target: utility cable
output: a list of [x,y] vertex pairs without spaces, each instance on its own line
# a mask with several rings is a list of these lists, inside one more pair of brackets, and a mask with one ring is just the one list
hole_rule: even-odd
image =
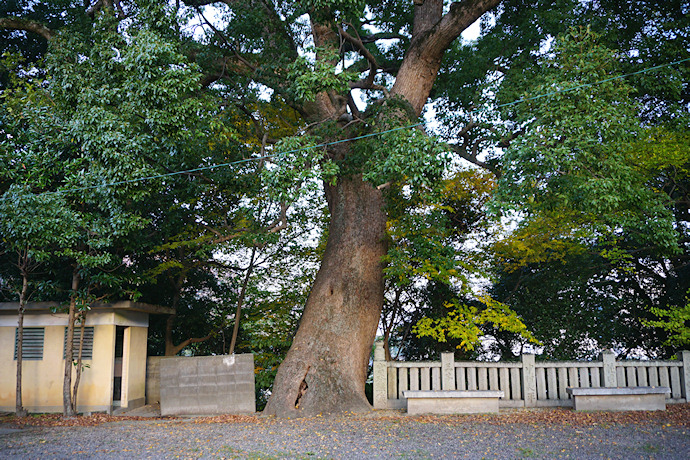
[[[412,128],[425,124],[425,122],[418,122],[413,124],[335,141],[327,142],[262,156],[194,168],[185,170],[177,171],[102,184],[55,191],[46,191],[41,194],[63,194],[111,187],[145,181],[210,170],[278,157],[312,149],[323,148],[347,142],[351,142],[368,138],[380,136],[389,133]],[[676,65],[690,60],[690,57],[680,60],[647,68],[627,74],[616,76],[595,82],[583,84],[568,88],[556,90],[535,96],[526,97],[507,103],[497,105],[490,109],[476,109],[467,113],[479,113],[511,106],[561,93],[571,92],[579,89],[591,87],[608,82]]]

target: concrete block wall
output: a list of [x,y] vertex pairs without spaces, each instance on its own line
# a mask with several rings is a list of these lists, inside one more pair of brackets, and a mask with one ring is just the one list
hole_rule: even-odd
[[160,403],[160,362],[163,357],[157,356],[150,356],[147,358],[146,373],[146,404],[153,404]]
[[252,354],[191,357],[179,357],[161,358],[160,363],[160,399],[162,415],[204,415],[252,413],[256,411],[255,398],[254,359]]

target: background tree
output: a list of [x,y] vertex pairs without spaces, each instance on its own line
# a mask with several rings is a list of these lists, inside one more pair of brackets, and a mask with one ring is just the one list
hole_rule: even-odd
[[[42,264],[49,261],[54,251],[70,239],[72,230],[69,224],[72,217],[67,209],[63,209],[60,200],[49,196],[27,193],[28,186],[23,189],[12,187],[3,194],[0,200],[0,212],[4,217],[0,221],[0,232],[3,236],[3,245],[8,257],[14,257],[14,266],[19,283],[11,289],[16,294],[19,302],[17,331],[16,410],[17,416],[25,416],[27,411],[23,408],[22,395],[23,328],[25,308],[36,287],[32,285],[32,277]],[[5,272],[2,276],[6,283],[11,285],[11,277],[7,277]],[[4,169],[5,173],[9,173],[9,169]]]
[[[443,125],[437,130],[447,138],[460,140],[453,148],[459,156],[501,177],[502,191],[512,190],[521,225],[511,236],[496,247],[498,284],[491,293],[516,309],[547,347],[546,351],[573,358],[595,352],[589,339],[587,348],[574,346],[586,327],[570,322],[565,312],[578,312],[573,318],[586,317],[593,332],[604,323],[609,330],[598,338],[613,344],[624,355],[643,349],[649,355],[671,353],[663,344],[665,333],[644,325],[652,307],[667,305],[669,295],[675,299],[670,304],[682,305],[687,254],[686,214],[687,188],[683,183],[683,164],[687,164],[686,144],[675,142],[687,134],[687,64],[665,65],[687,58],[687,2],[548,2],[504,1],[493,16],[487,16],[477,42],[454,42],[453,58],[445,61],[438,81],[435,106]],[[642,71],[625,79],[628,89],[614,106],[607,105],[605,91],[581,88],[588,97],[601,98],[606,110],[627,110],[627,114],[600,113],[603,136],[617,136],[609,127],[611,120],[630,122],[631,131],[618,131],[627,141],[602,147],[620,151],[611,157],[590,149],[591,158],[605,164],[583,165],[584,145],[569,149],[574,158],[562,155],[569,147],[548,144],[540,135],[547,131],[561,136],[561,142],[577,144],[580,137],[567,129],[583,129],[597,117],[598,109],[585,110],[587,101],[576,110],[571,103],[580,95],[550,93],[586,83],[598,72],[601,79]],[[591,44],[570,50],[575,57],[568,68],[581,74],[574,78],[565,76],[567,64],[557,70],[550,64],[556,37],[584,24],[601,34],[596,40],[598,47],[617,50],[602,60]],[[504,356],[521,347],[522,342],[513,335],[498,333],[508,339],[496,342],[490,349]],[[629,220],[616,236],[603,239],[605,219],[617,220],[609,229]],[[533,95],[544,116],[534,121],[534,106],[516,101]],[[603,206],[607,207],[594,222],[581,212]],[[599,174],[588,181],[584,178],[594,169]],[[539,125],[546,128],[542,131],[524,132]],[[661,69],[646,71],[651,65],[664,65]],[[524,157],[516,154],[518,146],[522,144]],[[545,336],[547,323],[556,326]],[[600,140],[590,128],[590,140]],[[532,182],[536,173],[543,182]],[[551,78],[551,84],[544,85],[544,78]]]
[[[61,259],[59,263],[71,266],[71,278],[66,286],[69,299],[64,385],[65,415],[73,415],[76,407],[76,387],[72,389],[72,341],[77,308],[81,304],[82,328],[85,311],[91,300],[116,292],[123,292],[122,283],[113,273],[123,265],[123,255],[127,248],[126,238],[132,231],[142,228],[145,220],[130,204],[142,200],[149,192],[137,187],[132,180],[152,173],[146,161],[147,155],[168,154],[197,135],[192,120],[200,107],[198,99],[190,98],[190,84],[196,87],[199,76],[153,28],[136,21],[132,22],[128,42],[117,32],[117,23],[111,15],[103,14],[95,22],[50,37],[50,51],[45,69],[46,81],[28,93],[18,94],[12,115],[26,125],[30,142],[23,149],[53,167],[46,182],[58,193],[74,218],[64,220],[63,225],[73,225],[75,237],[55,250]],[[100,184],[119,182],[119,187],[99,187]],[[15,154],[10,160],[21,163],[22,157]],[[36,169],[24,170],[23,175],[36,174]],[[77,365],[77,383],[81,368]]]
[[[496,247],[502,269],[496,292],[535,326],[538,337],[546,344],[545,354],[555,357],[590,357],[601,348],[613,346],[623,356],[638,353],[659,357],[673,353],[665,344],[665,332],[650,327],[651,310],[666,305],[681,305],[686,287],[683,274],[687,269],[687,235],[684,175],[679,173],[690,158],[686,148],[674,142],[652,148],[651,133],[674,131],[683,136],[675,127],[678,120],[688,119],[687,105],[663,99],[681,96],[685,90],[681,79],[682,67],[669,69],[658,87],[644,78],[615,79],[592,87],[584,86],[592,76],[599,81],[616,76],[616,67],[625,66],[630,58],[627,53],[614,53],[599,45],[603,39],[582,28],[560,42],[572,49],[560,59],[557,52],[542,69],[531,80],[538,83],[540,75],[556,79],[537,89],[537,93],[568,86],[577,89],[531,102],[508,110],[524,114],[526,134],[512,144],[504,163],[502,191],[509,191],[513,205],[525,213],[518,231]],[[527,306],[528,298],[537,299],[545,316],[538,319],[533,306]],[[660,118],[650,118],[648,100],[657,100]],[[590,107],[598,100],[605,102],[605,107]],[[630,83],[638,84],[637,94]],[[584,327],[578,317],[590,324]]]
[[438,358],[441,351],[455,351],[458,356],[466,359],[479,355],[481,341],[496,330],[509,329],[523,334],[526,340],[531,339],[524,326],[509,308],[491,299],[485,293],[475,292],[471,277],[487,272],[482,254],[498,222],[487,213],[486,204],[491,199],[496,183],[491,173],[474,170],[459,170],[453,177],[440,182],[441,187],[438,198],[431,200],[426,195],[423,200],[413,194],[403,195],[389,207],[388,231],[391,238],[391,247],[385,260],[388,264],[385,270],[389,292],[383,313],[384,347],[391,359],[389,340],[396,347],[396,356],[401,354],[407,359],[425,359]]
[[[677,245],[664,201],[646,186],[647,176],[618,158],[625,157],[613,145],[630,145],[643,136],[633,137],[625,129],[653,119],[651,108],[663,107],[665,128],[680,134],[685,107],[671,102],[688,95],[683,70],[670,72],[655,89],[645,77],[631,83],[642,95],[633,109],[631,89],[615,83],[605,85],[607,93],[590,101],[582,91],[572,101],[562,95],[551,98],[592,109],[606,110],[599,120],[568,119],[568,130],[585,120],[587,147],[607,161],[592,164],[569,132],[567,148],[556,149],[559,171],[576,173],[563,178],[530,168],[529,138],[546,153],[551,147],[535,133],[567,114],[561,107],[531,104],[539,119],[529,119],[517,104],[497,109],[497,105],[514,102],[527,91],[537,96],[535,84],[557,83],[561,68],[547,57],[554,39],[569,27],[591,22],[594,30],[606,30],[603,47],[623,49],[622,44],[634,45],[620,55],[608,55],[622,65],[614,71],[623,73],[640,69],[652,62],[664,63],[687,50],[684,2],[606,2],[495,0],[388,2],[340,1],[278,2],[189,1],[178,10],[143,1],[98,2],[80,16],[79,28],[127,19],[127,27],[176,43],[157,59],[140,61],[138,79],[178,71],[190,76],[191,59],[202,69],[194,85],[140,85],[144,92],[101,93],[91,101],[99,103],[109,98],[122,106],[131,100],[168,101],[184,94],[179,106],[197,102],[200,94],[214,95],[215,105],[182,112],[132,110],[127,113],[146,113],[143,123],[135,117],[125,120],[143,142],[133,165],[143,164],[158,172],[174,165],[189,170],[219,162],[209,139],[218,138],[262,172],[240,176],[248,188],[255,183],[277,212],[278,228],[287,225],[291,207],[322,191],[329,209],[327,243],[292,346],[278,372],[267,412],[282,415],[370,409],[363,390],[371,348],[384,299],[384,268],[391,281],[406,269],[424,267],[428,276],[462,280],[476,264],[458,259],[443,243],[449,231],[441,211],[442,181],[454,172],[456,158],[464,158],[502,177],[513,176],[523,188],[513,189],[513,204],[530,197],[528,178],[541,180],[548,193],[535,202],[544,226],[578,215],[570,231],[609,236],[608,255],[625,262],[624,251],[614,243],[617,225],[632,231],[640,220],[635,198],[646,200],[660,226],[647,225],[636,237],[638,242],[654,242],[665,251],[662,260],[671,260]],[[210,187],[206,202],[193,209],[200,217],[188,235],[251,240],[254,233],[237,230],[261,228],[257,204],[222,187]],[[191,114],[211,115],[227,129],[209,123],[204,140],[171,136],[162,127],[182,120],[197,128]],[[418,124],[427,103],[433,102],[439,123],[435,131],[451,144],[447,146],[409,126]],[[254,204],[246,224],[234,214],[226,227],[213,202],[235,200],[241,206]],[[576,192],[588,193],[588,203],[613,213],[608,220],[584,219],[582,203],[571,212]],[[474,44],[459,40],[461,32],[483,15],[481,36]],[[206,35],[190,35],[171,18],[184,17],[200,22]],[[571,74],[587,81],[609,74],[604,66],[586,71],[573,64]],[[13,30],[40,31],[36,24],[5,18],[0,25]],[[602,175],[591,185],[576,168],[596,166]],[[255,129],[252,142],[228,134],[230,122],[237,129]],[[119,70],[119,60],[111,45],[100,47],[105,61]],[[129,33],[113,38],[121,57],[129,45]],[[607,129],[599,132],[607,141],[603,147],[595,145],[597,122],[604,118]],[[405,249],[405,240],[422,241],[418,253]],[[96,120],[106,120],[113,113],[100,105]],[[643,19],[650,16],[664,27],[645,27]],[[85,35],[71,34],[75,49],[79,49]],[[510,160],[502,158],[503,150],[513,142]],[[189,181],[209,182],[198,175],[189,174]],[[63,34],[42,33],[51,41]],[[561,206],[549,215],[549,203]],[[170,241],[156,242],[162,251]],[[190,128],[172,132],[199,133]],[[610,177],[623,180],[619,188]],[[167,185],[170,179],[151,182]],[[215,14],[205,14],[211,4]],[[153,151],[154,161],[144,161]]]
[[[236,93],[208,91],[204,97],[190,90],[189,83],[199,90],[199,77],[193,66],[179,58],[169,40],[180,39],[174,17],[154,5],[148,8],[144,1],[139,9],[128,10],[127,37],[116,28],[123,15],[112,11],[90,11],[94,23],[85,12],[78,25],[66,24],[59,35],[53,31],[46,37],[51,41],[52,73],[40,66],[54,98],[63,105],[54,114],[48,105],[35,104],[49,115],[58,117],[75,131],[54,138],[64,140],[71,134],[68,147],[81,148],[80,172],[90,174],[79,183],[62,184],[69,191],[70,185],[83,195],[98,195],[96,201],[111,192],[110,201],[126,210],[118,219],[137,215],[139,231],[107,244],[109,261],[119,281],[118,290],[100,286],[96,291],[116,292],[144,300],[169,302],[187,315],[178,330],[199,330],[202,337],[220,336],[218,327],[234,323],[228,311],[238,304],[233,278],[247,272],[237,268],[245,247],[262,248],[260,274],[276,263],[277,254],[295,252],[300,245],[296,241],[314,225],[298,227],[286,239],[281,232],[286,226],[287,205],[270,202],[260,191],[262,162],[246,162],[248,152],[261,155],[273,140],[267,137],[268,128],[277,135],[294,124],[294,116],[283,112],[278,116],[274,106],[247,95],[235,101]],[[151,179],[143,188],[136,185],[142,176],[173,172],[193,166],[197,170],[162,180]],[[88,181],[98,174],[99,183],[123,182],[117,191],[92,189]],[[169,332],[167,342],[172,353],[197,340],[182,336],[174,346]],[[312,207],[317,212],[316,224],[322,225],[321,207],[308,205],[308,212],[293,221],[309,222]],[[174,287],[168,292],[159,292],[169,276]],[[7,27],[23,27],[28,23],[5,21]],[[23,119],[35,128],[38,122],[25,113]],[[34,145],[46,145],[46,137],[36,136]],[[190,287],[202,279],[207,289],[198,284],[192,294]],[[217,352],[226,352],[231,336]],[[270,105],[257,116],[257,105]],[[214,97],[215,107],[201,105]],[[84,278],[86,266],[77,270]],[[219,297],[227,299],[217,308]],[[185,292],[190,302],[184,304]],[[198,136],[203,130],[211,134]]]

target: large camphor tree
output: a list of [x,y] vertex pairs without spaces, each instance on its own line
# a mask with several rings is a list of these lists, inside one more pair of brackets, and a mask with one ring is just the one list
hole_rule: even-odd
[[[369,410],[370,406],[364,393],[367,366],[383,303],[384,285],[382,260],[387,251],[385,180],[378,186],[363,176],[384,178],[386,158],[397,157],[417,141],[411,136],[405,139],[393,139],[386,145],[363,149],[354,142],[339,143],[327,147],[322,160],[336,164],[338,173],[323,184],[330,211],[327,246],[292,346],[278,371],[266,412],[278,415],[312,414],[325,412]],[[401,6],[395,3],[383,2],[365,8],[364,2],[301,2],[308,19],[301,32],[313,41],[315,56],[314,69],[308,73],[294,67],[298,83],[309,84],[306,95],[282,82],[285,87],[271,85],[276,92],[283,94],[308,123],[323,127],[322,139],[331,142],[352,137],[368,130],[408,125],[417,121],[432,90],[445,51],[461,33],[484,13],[499,3],[495,0],[452,3],[444,12],[444,2],[427,0]],[[264,15],[267,43],[282,43],[298,62],[301,58],[290,28],[275,11],[263,2],[254,2],[252,14]],[[343,55],[346,65],[365,77],[348,83],[319,76],[319,71],[338,66]],[[374,92],[379,110],[361,113],[352,95],[353,87]],[[389,166],[390,180],[416,173],[398,169],[395,164]],[[393,39],[392,50],[370,45]],[[358,141],[369,144],[385,143],[383,138]],[[249,63],[247,71],[255,73],[262,69]],[[306,75],[320,79],[306,82]],[[420,161],[433,163],[432,157]]]
[[[200,20],[210,34],[196,43],[190,38],[185,46],[189,56],[199,62],[206,74],[199,85],[222,91],[229,106],[240,101],[269,99],[276,105],[287,106],[302,119],[297,138],[285,140],[283,146],[333,142],[417,123],[434,86],[445,53],[469,26],[498,4],[500,0],[471,0],[451,3],[440,0],[416,0],[412,2],[316,1],[301,2],[239,1],[187,1],[188,11]],[[330,214],[326,249],[292,346],[279,369],[266,413],[285,416],[371,409],[363,390],[371,348],[380,316],[384,296],[383,259],[388,249],[386,195],[400,192],[402,184],[424,184],[429,177],[440,175],[440,149],[415,130],[393,131],[389,137],[375,137],[339,143],[311,150],[310,157],[291,162],[285,156],[267,174],[276,190],[300,184],[308,169],[319,169]],[[149,7],[149,2],[99,1],[85,6],[83,20],[107,13],[123,19],[137,9]],[[58,31],[24,17],[0,18],[0,26],[12,30],[24,30],[50,41]],[[273,133],[261,113],[248,113],[270,145]],[[365,104],[352,93],[360,89]],[[296,194],[284,193],[279,197],[296,199]],[[66,5],[72,13],[78,5]],[[206,5],[215,7],[212,16]]]
[[[328,203],[329,222],[325,252],[291,348],[278,371],[266,413],[285,416],[371,409],[364,393],[367,366],[384,299],[384,273],[394,273],[391,253],[401,209],[411,217],[409,230],[424,232],[424,224],[413,219],[435,208],[446,161],[452,153],[500,175],[500,155],[492,155],[521,134],[521,123],[505,123],[497,112],[475,113],[473,109],[492,107],[498,102],[511,102],[520,97],[522,69],[538,66],[535,56],[570,25],[579,25],[590,11],[633,11],[633,2],[613,1],[468,0],[459,2],[431,0],[365,2],[357,0],[270,1],[266,0],[191,0],[164,5],[154,1],[100,0],[86,4],[55,0],[41,19],[40,8],[23,7],[26,14],[4,14],[0,27],[10,31],[22,31],[49,42],[62,32],[64,23],[83,24],[108,14],[125,26],[133,15],[161,29],[161,14],[179,18],[182,27],[172,27],[167,38],[176,41],[181,52],[201,69],[197,92],[213,94],[219,114],[234,113],[238,116],[225,118],[254,128],[258,143],[245,143],[247,160],[254,158],[262,171],[263,189],[281,206],[280,227],[290,218],[290,204],[300,203],[318,181]],[[442,132],[457,144],[444,149],[417,126],[427,103],[432,102],[444,119]],[[463,44],[459,35],[484,15],[482,36],[476,44]],[[402,200],[416,200],[416,209],[399,205]],[[40,56],[41,44],[27,48]],[[498,146],[485,158],[479,152]],[[286,135],[286,125],[293,127],[292,135]],[[210,145],[199,143],[199,149],[211,149]],[[639,16],[628,15],[637,25]],[[646,6],[662,2],[637,2]],[[262,158],[263,154],[278,154],[272,158]],[[442,258],[430,257],[432,265]]]

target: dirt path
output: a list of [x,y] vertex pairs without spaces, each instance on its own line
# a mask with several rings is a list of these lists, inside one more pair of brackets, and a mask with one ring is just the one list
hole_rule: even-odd
[[0,458],[303,458],[367,459],[372,458],[496,458],[505,459],[528,458],[690,459],[690,405],[684,404],[661,413],[628,412],[622,413],[577,413],[567,410],[549,410],[512,412],[483,416],[433,416],[411,417],[396,413],[281,420],[264,417],[242,417],[232,416],[185,419],[134,419],[99,416],[79,418],[77,426],[39,426],[63,423],[57,418],[36,419],[37,425],[25,425],[19,430],[20,421],[6,419],[0,425]]

